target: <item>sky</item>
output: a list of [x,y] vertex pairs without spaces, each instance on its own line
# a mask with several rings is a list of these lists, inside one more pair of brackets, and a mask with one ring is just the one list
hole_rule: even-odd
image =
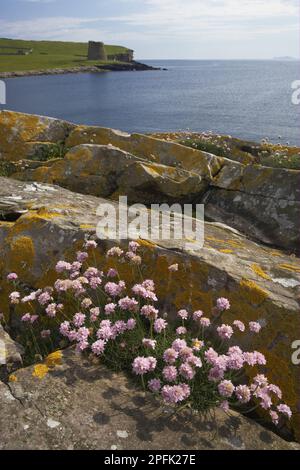
[[62,40],[75,41],[101,40],[108,44],[120,44],[135,49],[136,59],[268,59],[279,56],[300,57],[299,34],[299,0],[0,0],[0,37],[31,39]]

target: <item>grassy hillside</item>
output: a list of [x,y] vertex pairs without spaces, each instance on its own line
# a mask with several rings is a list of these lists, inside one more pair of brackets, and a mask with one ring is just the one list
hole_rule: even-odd
[[[84,43],[53,41],[31,41],[0,38],[0,72],[22,71],[31,70],[38,70],[54,68],[63,68],[74,67],[84,65],[92,65],[98,63],[97,61],[87,61],[87,56],[88,44]],[[126,52],[127,48],[121,46],[105,45],[107,54],[116,54]],[[33,50],[29,55],[5,55],[16,53],[18,49],[22,49]]]

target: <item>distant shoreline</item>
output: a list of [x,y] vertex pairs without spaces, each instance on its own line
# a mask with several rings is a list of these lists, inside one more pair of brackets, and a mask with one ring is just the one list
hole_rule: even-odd
[[163,70],[160,68],[151,66],[134,61],[130,63],[117,63],[105,64],[97,66],[82,66],[78,67],[56,68],[37,70],[12,71],[6,72],[0,72],[0,79],[21,77],[32,76],[55,75],[63,74],[84,73],[100,73],[110,71],[136,71],[159,70]]

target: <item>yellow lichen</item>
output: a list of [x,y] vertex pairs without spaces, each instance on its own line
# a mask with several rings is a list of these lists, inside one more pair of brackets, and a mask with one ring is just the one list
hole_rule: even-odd
[[270,276],[266,273],[265,272],[260,266],[256,264],[252,264],[251,267],[252,271],[262,278],[267,280],[271,280]]
[[21,275],[26,273],[33,264],[34,254],[35,254],[33,241],[30,237],[26,236],[18,236],[20,237],[13,238],[10,245],[9,269],[14,272],[16,272]]
[[9,382],[17,382],[17,380],[18,380],[16,375],[14,374],[10,374],[8,378]]
[[285,270],[300,273],[300,268],[294,265],[286,264],[280,264],[279,267]]
[[240,280],[240,286],[243,290],[243,294],[248,301],[253,304],[259,304],[263,302],[268,296],[268,293],[259,286],[253,281],[245,279]]
[[219,250],[221,253],[228,254],[233,253],[233,250],[227,249],[221,249]]
[[47,367],[54,367],[58,365],[61,365],[62,361],[62,352],[59,350],[56,351],[48,355],[45,360],[45,363]]
[[40,379],[44,378],[47,373],[48,373],[49,369],[47,365],[45,364],[36,364],[34,367],[34,372],[33,370],[32,376]]

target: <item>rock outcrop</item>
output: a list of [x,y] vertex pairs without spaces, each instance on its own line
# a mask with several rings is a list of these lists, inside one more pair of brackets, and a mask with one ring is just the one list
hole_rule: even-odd
[[[4,161],[26,160],[24,168],[30,159],[36,160],[41,143],[61,142],[68,151],[64,162],[51,161],[35,163],[36,170],[30,164],[28,170],[13,173],[15,178],[44,182],[54,182],[70,189],[99,196],[113,197],[126,191],[132,202],[143,203],[172,201],[185,202],[204,202],[206,215],[209,220],[226,223],[258,241],[293,251],[299,251],[300,242],[299,223],[300,214],[299,179],[299,171],[269,168],[258,165],[245,165],[226,158],[219,157],[174,143],[139,134],[129,134],[109,129],[75,125],[53,119],[4,111],[0,115],[0,158]],[[119,160],[112,148],[104,150],[99,146],[110,146],[119,148]],[[124,165],[125,156],[121,151],[128,152],[132,165]],[[118,161],[114,172],[107,173],[106,167],[111,167]],[[82,161],[79,165],[80,153]]]
[[[300,324],[298,297],[300,281],[298,259],[278,250],[259,245],[226,226],[216,223],[205,223],[205,243],[202,249],[187,247],[186,240],[155,241],[145,238],[140,241],[145,262],[144,275],[155,280],[159,297],[162,301],[161,308],[169,312],[170,318],[180,307],[195,310],[200,308],[209,313],[216,299],[221,296],[228,297],[232,306],[228,318],[228,323],[239,317],[244,322],[258,320],[265,326],[257,337],[244,335],[237,339],[242,346],[262,351],[267,356],[268,364],[266,371],[271,380],[283,389],[285,400],[292,406],[295,414],[291,424],[297,434],[299,427],[299,416],[298,412],[300,389],[298,366],[292,364],[292,343],[299,338]],[[0,177],[0,208],[2,221],[0,225],[1,277],[12,271],[18,272],[24,284],[33,287],[45,287],[54,281],[56,277],[54,266],[59,259],[71,259],[88,234],[94,234],[98,219],[96,211],[100,203],[106,204],[107,200],[72,192],[56,186],[34,183],[26,183]],[[97,260],[104,270],[107,263],[104,251],[115,242],[111,240],[100,242]],[[0,301],[4,309],[7,301],[8,287],[4,280],[1,284]],[[120,268],[120,275],[130,283],[132,279],[132,269],[123,264]],[[180,270],[170,276],[168,266],[179,262]],[[16,318],[8,318],[7,321],[15,326]],[[118,210],[118,204],[111,202]]]
[[8,333],[4,329],[0,324],[0,380],[5,380],[10,373],[22,366],[22,357],[24,350],[22,346],[11,339]]
[[113,373],[100,364],[91,362],[77,355],[71,350],[66,350],[51,368],[48,363],[19,370],[13,376],[8,384],[0,383],[0,425],[1,433],[0,450],[15,449],[80,450],[102,449],[114,451],[121,450],[246,450],[300,450],[300,445],[287,442],[249,419],[232,412],[228,415],[218,410],[209,417],[204,418],[185,412],[176,414],[148,393],[141,392],[123,373]]

